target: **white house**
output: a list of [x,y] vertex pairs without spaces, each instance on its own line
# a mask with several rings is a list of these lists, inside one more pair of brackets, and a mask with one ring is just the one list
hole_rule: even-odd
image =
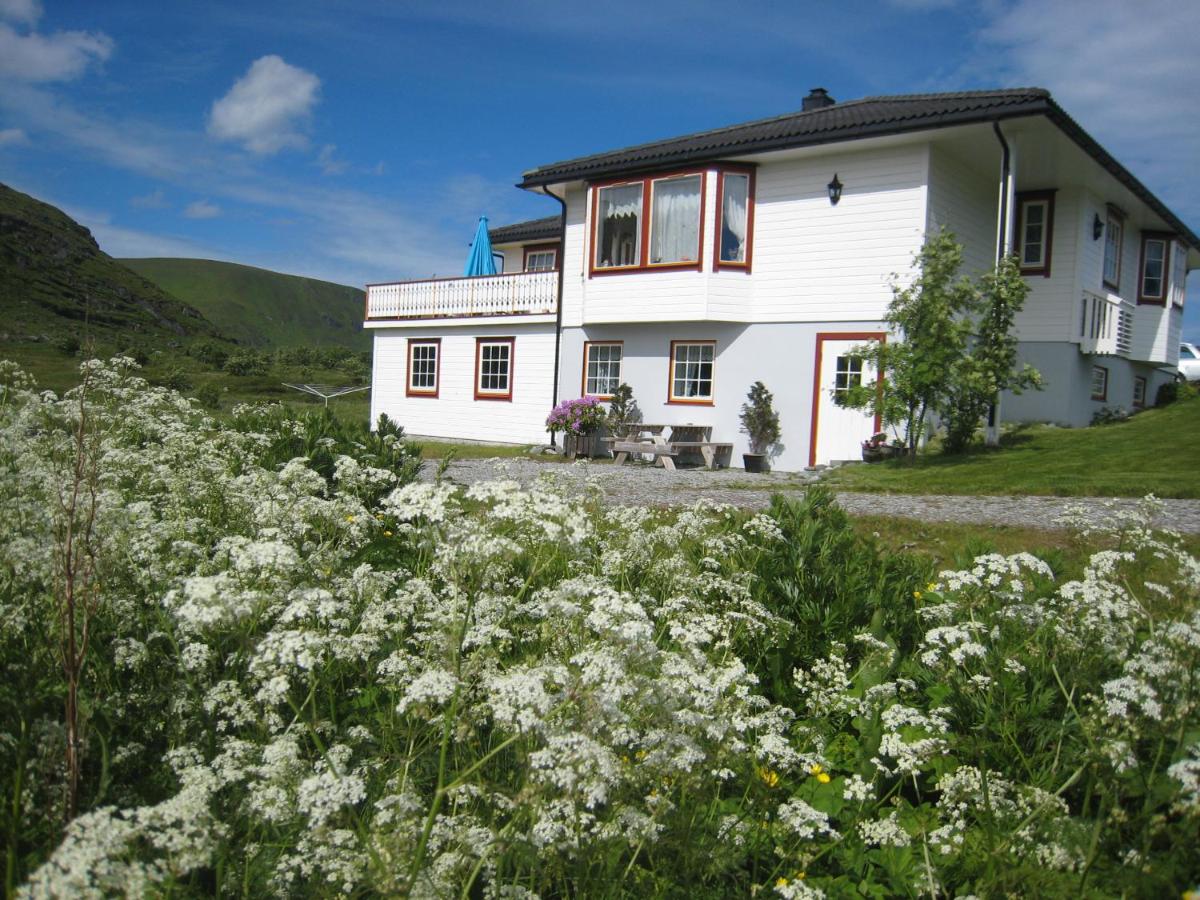
[[1003,399],[1003,418],[1083,425],[1103,406],[1149,406],[1177,363],[1186,273],[1200,266],[1200,238],[1071,119],[1043,89],[1021,89],[865,98],[841,103],[815,88],[797,113],[537,167],[525,173],[519,187],[557,199],[564,215],[495,229],[491,236],[505,260],[503,275],[367,285],[366,327],[374,332],[372,419],[385,412],[413,434],[530,443],[546,441],[544,418],[557,401],[586,394],[607,397],[619,382],[629,383],[647,421],[711,425],[713,440],[735,442],[734,460],[747,448],[737,416],[750,384],[761,379],[775,395],[783,431],[772,465],[784,471],[859,455],[859,442],[877,429],[874,420],[834,404],[836,390],[874,376],[851,351],[857,344],[889,339],[882,321],[895,277],[906,278],[927,234],[945,225],[965,246],[965,270],[978,275],[1005,252],[1017,252],[1032,290],[1016,323],[1021,357],[1041,370],[1046,390]]

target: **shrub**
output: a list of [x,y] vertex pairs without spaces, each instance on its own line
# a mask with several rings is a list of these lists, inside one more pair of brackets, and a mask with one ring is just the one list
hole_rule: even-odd
[[773,406],[773,396],[761,381],[757,381],[751,387],[748,393],[748,402],[743,404],[740,411],[741,431],[749,436],[750,453],[755,454],[764,454],[780,437],[780,426],[779,417]]
[[200,339],[192,342],[187,351],[189,355],[214,369],[221,369],[229,357],[229,353],[227,349],[217,342],[209,339]]
[[55,343],[56,348],[66,356],[75,356],[80,352],[81,346],[81,342],[78,336],[71,334],[60,337]]
[[221,390],[215,382],[206,382],[197,389],[195,393],[195,398],[204,408],[215,411],[220,409]]
[[267,357],[252,349],[244,349],[233,352],[224,363],[224,370],[232,375],[241,376],[262,376],[267,374],[269,370],[269,361]]
[[1171,381],[1163,383],[1159,386],[1156,393],[1155,404],[1156,407],[1164,407],[1178,401],[1180,394],[1180,383],[1176,381]]
[[587,396],[581,398],[562,401],[551,411],[546,420],[546,426],[549,433],[589,434],[600,428],[605,422],[605,411],[596,397]]

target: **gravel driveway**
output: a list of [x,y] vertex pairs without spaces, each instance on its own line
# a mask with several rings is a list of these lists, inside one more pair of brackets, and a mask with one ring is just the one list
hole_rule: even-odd
[[[591,477],[600,485],[607,501],[615,505],[641,505],[660,506],[689,505],[703,498],[751,509],[767,507],[772,493],[801,490],[820,479],[820,472],[748,474],[739,469],[684,469],[672,472],[645,464],[616,465],[581,462],[571,465],[540,462],[532,459],[514,459],[454,460],[445,475],[452,482],[465,485],[502,476],[527,484],[542,473],[553,472],[556,476],[582,485]],[[1057,520],[1068,507],[1080,507],[1097,519],[1107,518],[1114,510],[1134,509],[1140,501],[1132,498],[1060,498],[1033,496],[1001,497],[979,496],[907,495],[837,492],[838,501],[850,514],[891,516],[933,521],[1022,526],[1043,529],[1063,528]],[[1200,500],[1166,500],[1156,525],[1181,532],[1200,533]],[[427,463],[421,477],[431,480],[437,464]]]

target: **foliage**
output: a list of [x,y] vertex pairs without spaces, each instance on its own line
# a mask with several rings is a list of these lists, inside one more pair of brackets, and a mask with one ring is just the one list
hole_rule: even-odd
[[8,368],[0,379],[0,502],[10,526],[0,535],[0,772],[0,829],[9,860],[7,892],[23,896],[691,896],[1166,896],[1200,879],[1200,613],[1200,564],[1135,516],[1076,580],[1060,581],[1033,556],[987,556],[921,584],[919,564],[855,540],[826,496],[752,516],[711,502],[677,512],[602,506],[594,489],[571,495],[549,472],[526,489],[503,476],[464,489],[442,482],[412,482],[344,453],[326,479],[303,457],[280,461],[301,421],[240,409],[238,427],[220,427],[175,393],[145,385],[119,366],[98,366],[92,416],[102,440],[96,527],[101,593],[81,696],[84,744],[83,813],[68,824],[63,815],[61,684],[46,626],[54,557],[48,501],[65,481],[52,449],[68,444],[76,403],[41,393]]
[[224,371],[234,376],[259,376],[267,374],[270,364],[269,358],[260,352],[250,349],[239,349],[230,354],[223,366]]
[[1091,422],[1092,426],[1111,424],[1124,421],[1131,417],[1131,413],[1122,407],[1114,407],[1104,406],[1093,414]]
[[217,370],[222,369],[229,356],[229,348],[221,342],[209,339],[200,339],[192,342],[188,349],[188,354],[194,358]]
[[1161,384],[1156,391],[1155,407],[1161,407],[1169,405],[1179,399],[1181,392],[1181,384],[1177,381],[1172,381]]
[[761,381],[756,381],[751,387],[747,395],[749,401],[742,404],[740,412],[741,431],[749,436],[750,453],[755,454],[765,454],[771,446],[779,440],[781,432],[779,416],[773,405],[773,395]]
[[206,382],[197,389],[195,393],[195,398],[205,409],[213,411],[220,409],[221,397],[221,391],[217,384],[213,382]]
[[635,399],[630,385],[621,382],[617,387],[609,402],[609,407],[606,419],[606,427],[615,435],[621,435],[624,426],[641,421],[642,414]]
[[606,421],[605,412],[598,398],[590,395],[576,399],[563,400],[553,409],[546,419],[547,430],[552,434],[560,432],[575,434],[589,434],[599,429]]
[[1013,315],[1021,308],[1027,289],[1014,259],[1007,260],[995,271],[982,276],[978,285],[959,275],[963,249],[945,229],[927,240],[914,260],[917,271],[911,284],[892,283],[893,297],[884,320],[898,340],[874,342],[855,349],[881,375],[881,383],[860,384],[834,395],[835,402],[848,408],[865,409],[878,416],[885,426],[900,428],[910,457],[915,455],[926,433],[929,417],[936,412],[951,426],[946,449],[956,452],[966,447],[983,412],[1002,390],[1019,390],[1038,383],[1037,372],[1027,366],[1014,373],[1016,341],[1010,334]]

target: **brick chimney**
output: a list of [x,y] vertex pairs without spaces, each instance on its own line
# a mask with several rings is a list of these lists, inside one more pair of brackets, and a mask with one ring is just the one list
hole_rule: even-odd
[[835,105],[836,101],[830,96],[825,88],[821,87],[814,87],[810,92],[803,100],[802,111],[816,110]]

